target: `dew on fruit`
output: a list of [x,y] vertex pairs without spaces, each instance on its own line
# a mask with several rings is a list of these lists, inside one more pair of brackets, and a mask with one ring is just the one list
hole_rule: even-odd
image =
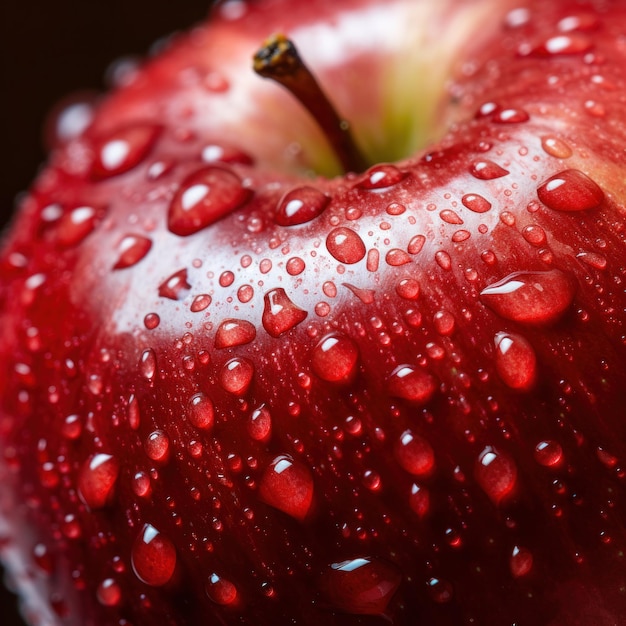
[[527,391],[532,388],[536,380],[537,361],[534,349],[526,339],[517,333],[505,332],[498,332],[494,337],[495,351],[495,361],[496,369],[500,378],[508,387],[521,391]]
[[145,524],[141,532],[133,544],[131,555],[131,562],[134,573],[145,584],[155,587],[159,587],[168,583],[174,575],[177,558],[176,551],[172,542],[151,524]]
[[285,266],[287,273],[291,276],[296,276],[302,273],[306,266],[304,260],[299,257],[291,257],[287,262]]
[[553,440],[542,440],[536,445],[534,453],[535,460],[541,465],[545,467],[556,467],[561,464],[563,457],[563,450],[561,445],[557,442]]
[[168,227],[171,232],[180,236],[187,236],[197,232],[212,224],[222,217],[243,205],[250,197],[250,190],[246,189],[237,175],[226,169],[215,166],[208,166],[197,171],[186,178],[172,200],[168,210]]
[[537,190],[538,197],[545,206],[554,210],[570,212],[587,210],[599,207],[604,199],[604,192],[594,181],[581,171],[574,169],[567,169],[551,177],[540,186]]
[[531,571],[533,564],[533,555],[526,547],[516,546],[513,549],[509,558],[509,568],[513,577],[518,578],[525,576]]
[[127,417],[129,426],[132,430],[136,430],[140,427],[141,417],[139,403],[138,399],[136,398],[134,394],[131,394],[128,401],[128,410]]
[[423,437],[414,433],[410,430],[405,430],[397,441],[394,447],[394,456],[402,468],[409,473],[416,476],[422,476],[430,474],[433,470],[435,462],[434,450],[428,441]]
[[377,272],[379,268],[380,256],[379,250],[376,248],[372,248],[367,252],[366,267],[369,272]]
[[491,119],[497,123],[506,124],[523,123],[531,119],[528,113],[522,109],[506,108],[497,110],[492,116]]
[[218,327],[215,338],[215,347],[218,349],[229,348],[247,344],[253,341],[256,336],[256,328],[252,323],[246,320],[238,319],[226,319]]
[[104,606],[109,607],[117,606],[120,602],[122,597],[122,590],[118,583],[112,578],[106,578],[97,586],[96,595],[99,603]]
[[188,272],[186,268],[178,271],[173,274],[157,287],[159,296],[173,300],[178,300],[183,299],[191,288],[191,286],[188,281]]
[[462,229],[459,230],[454,232],[451,239],[455,243],[460,243],[464,241],[465,241],[471,237],[471,233],[469,231]]
[[144,451],[149,458],[155,462],[164,463],[169,459],[170,451],[170,442],[169,438],[165,432],[157,429],[149,434],[144,443]]
[[140,358],[139,369],[142,376],[148,381],[152,381],[156,373],[157,364],[156,359],[156,354],[152,348],[146,348],[143,352]]
[[93,207],[85,206],[80,206],[63,215],[54,226],[54,236],[58,245],[62,247],[69,247],[76,246],[86,238],[95,229],[97,218],[97,212]]
[[411,257],[405,252],[402,249],[395,248],[388,251],[385,256],[385,260],[388,265],[394,267],[398,267],[406,264],[412,261]]
[[363,179],[359,182],[358,186],[363,189],[370,190],[379,190],[388,188],[400,182],[406,177],[406,173],[399,170],[396,166],[388,164],[383,164],[374,166],[368,171]]
[[423,235],[417,235],[412,237],[408,244],[407,249],[408,253],[414,255],[418,254],[422,249],[426,241],[426,237]]
[[354,615],[383,615],[392,598],[402,581],[402,575],[399,569],[393,564],[374,557],[365,556],[331,564],[322,575],[319,585],[326,600],[337,610]]
[[190,423],[196,428],[203,430],[210,430],[214,424],[215,414],[215,409],[212,400],[199,391],[190,398],[188,405],[188,418]]
[[451,270],[452,266],[452,260],[449,254],[446,251],[440,250],[435,253],[435,260],[441,269],[447,271]]
[[216,573],[212,573],[208,578],[205,588],[206,593],[210,600],[219,605],[224,606],[231,606],[237,603],[238,597],[237,587],[230,581],[220,576]]
[[237,291],[237,296],[238,300],[242,303],[247,303],[253,298],[254,294],[254,288],[250,285],[242,285]]
[[62,426],[62,433],[64,437],[70,440],[75,440],[79,439],[82,433],[83,429],[83,424],[81,419],[79,415],[75,414],[72,414],[65,417]]
[[341,263],[350,264],[354,264],[363,259],[366,253],[365,245],[359,235],[352,229],[345,227],[339,227],[332,230],[328,235],[326,241],[326,247],[332,256]]
[[541,145],[544,151],[551,156],[561,159],[565,159],[572,156],[573,152],[570,146],[563,140],[555,136],[543,136],[541,139]]
[[311,366],[314,373],[320,378],[328,382],[343,384],[351,381],[356,373],[359,356],[359,349],[351,338],[334,333],[324,337],[313,349],[311,355]]
[[509,174],[509,171],[492,161],[487,159],[481,159],[472,163],[469,170],[474,177],[481,180],[490,180],[502,177]]
[[253,440],[261,442],[266,442],[271,438],[272,424],[272,419],[270,411],[266,405],[262,405],[250,413],[247,423],[247,431],[249,435]]
[[220,384],[224,390],[236,396],[240,396],[245,395],[252,382],[254,375],[254,367],[250,361],[244,358],[233,358],[224,364],[219,373],[219,380]]
[[573,302],[576,290],[575,284],[569,275],[559,270],[554,270],[531,272],[516,272],[489,286],[480,293],[481,300],[495,312],[502,317],[509,320],[532,325],[548,324],[554,322],[564,315],[571,306]]
[[522,229],[522,235],[527,242],[532,245],[537,247],[544,245],[547,241],[547,236],[545,230],[541,226],[535,225],[528,225]]
[[451,601],[453,596],[453,587],[448,581],[435,577],[431,577],[427,583],[428,592],[431,599],[438,604],[445,604]]
[[306,223],[311,221],[323,213],[330,201],[330,197],[314,187],[304,186],[289,191],[279,202],[274,218],[277,224],[284,226],[293,226]]
[[512,458],[507,454],[499,451],[495,448],[491,446],[486,446],[480,454],[477,460],[474,471],[477,482],[493,503],[497,505],[514,490],[517,482],[517,468]]
[[422,368],[412,365],[400,365],[392,373],[387,382],[387,388],[389,393],[395,397],[401,398],[415,404],[420,405],[426,404],[430,400],[437,390],[437,382],[434,377]]
[[151,312],[145,315],[144,320],[144,324],[145,328],[149,330],[153,330],[159,326],[160,322],[160,316],[156,313]]
[[152,247],[152,241],[148,238],[143,236],[130,234],[125,236],[117,247],[118,253],[118,258],[113,267],[114,270],[132,267],[145,257]]
[[301,521],[305,519],[312,505],[314,488],[313,478],[310,471],[306,466],[287,455],[276,456],[265,470],[259,484],[259,491],[261,499],[267,504]]
[[372,289],[368,289],[360,288],[348,283],[343,283],[343,286],[350,290],[363,304],[372,304],[375,300],[375,291]]
[[405,205],[397,202],[391,202],[386,208],[386,212],[390,215],[395,216],[403,214],[406,210]]
[[227,163],[237,163],[245,165],[253,165],[254,161],[252,157],[242,151],[232,147],[227,147],[215,144],[209,144],[202,149],[201,156],[202,160],[206,163],[214,163],[218,162]]
[[418,517],[421,518],[425,517],[428,513],[430,509],[430,493],[426,488],[415,483],[412,483],[409,495],[409,506]]
[[131,484],[132,489],[135,494],[139,497],[146,498],[150,498],[152,491],[151,480],[149,475],[142,471],[138,471],[140,472],[136,472],[132,479]]
[[540,57],[548,57],[583,54],[590,51],[593,47],[593,40],[588,36],[582,33],[572,32],[572,33],[553,36],[548,38],[539,45],[532,47],[525,45],[520,49],[520,53],[524,56],[530,55]]
[[124,173],[135,167],[146,158],[156,142],[162,130],[160,126],[149,124],[141,124],[127,127],[119,130],[104,138],[99,138],[94,147],[95,157],[91,171],[92,178],[99,180]]
[[587,265],[597,270],[602,270],[606,269],[608,261],[605,256],[595,252],[582,252],[578,254],[577,253],[576,258],[582,261]]
[[200,312],[204,310],[210,306],[212,299],[210,295],[206,294],[200,294],[195,296],[190,306],[190,311],[195,313]]
[[446,223],[454,225],[459,225],[463,224],[463,221],[459,215],[453,210],[449,209],[444,209],[439,214],[442,220]]
[[229,270],[225,270],[227,271],[222,272],[219,278],[219,282],[220,286],[225,288],[230,286],[234,281],[235,276],[233,272]]
[[264,295],[264,309],[262,315],[262,324],[265,329],[271,336],[276,338],[300,324],[307,316],[307,312],[295,305],[290,299],[283,288],[276,288],[271,290]]
[[118,477],[120,468],[119,463],[112,455],[103,453],[98,453],[91,456],[85,461],[80,470],[78,478],[78,492],[79,496],[85,505],[90,509],[99,509],[104,507],[110,502]]
[[81,100],[69,103],[60,110],[49,120],[50,134],[51,135],[48,139],[48,143],[55,147],[65,143],[77,137],[91,124],[94,114],[94,103],[87,98]]
[[454,316],[451,312],[442,309],[436,312],[433,318],[434,327],[439,335],[444,336],[449,336],[453,334],[456,326],[456,321]]
[[408,300],[415,300],[419,297],[421,288],[420,287],[420,283],[415,279],[411,278],[407,278],[400,281],[396,286],[396,293],[401,297]]

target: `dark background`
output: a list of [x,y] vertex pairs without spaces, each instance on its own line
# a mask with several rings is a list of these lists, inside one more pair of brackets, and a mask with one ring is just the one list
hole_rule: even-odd
[[[200,21],[207,14],[210,0],[106,0],[0,0],[0,225],[4,224],[13,209],[16,195],[27,188],[45,157],[42,138],[42,129],[47,112],[62,98],[74,92],[85,90],[103,91],[105,71],[111,62],[122,57],[143,55],[155,40]],[[5,590],[0,583],[0,625],[15,626],[23,624],[17,616],[14,597]]]

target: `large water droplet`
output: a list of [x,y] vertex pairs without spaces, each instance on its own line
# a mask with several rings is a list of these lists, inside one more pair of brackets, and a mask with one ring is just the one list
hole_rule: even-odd
[[133,545],[131,555],[131,562],[133,570],[138,578],[146,584],[155,587],[162,586],[168,583],[174,574],[177,558],[176,551],[172,542],[153,526],[149,524],[145,524],[140,534],[136,539]]
[[82,501],[91,509],[98,509],[104,507],[110,502],[119,473],[119,462],[111,455],[103,453],[99,453],[90,456],[81,468],[78,478],[78,493]]
[[569,169],[553,176],[543,183],[537,190],[538,196],[542,203],[551,209],[570,212],[586,210],[599,207],[604,199],[604,192],[594,181],[581,171],[573,169]]
[[162,128],[158,125],[142,124],[121,129],[104,138],[99,138],[94,146],[95,156],[91,171],[92,179],[102,179],[121,174],[128,171],[136,166],[149,154],[161,132]]
[[263,501],[271,506],[284,512],[298,520],[304,520],[310,510],[313,500],[314,485],[312,475],[306,466],[287,455],[278,455],[266,469],[260,481],[259,490],[260,496]]
[[146,237],[138,235],[127,235],[122,240],[118,246],[118,258],[116,262],[113,266],[113,269],[124,269],[133,266],[146,256],[152,247],[152,241]]
[[244,188],[241,181],[237,175],[230,171],[219,167],[209,166],[197,171],[185,179],[171,202],[168,213],[168,227],[171,232],[180,236],[190,235],[208,226],[245,203],[250,196],[250,190]]
[[224,390],[237,396],[245,395],[253,379],[254,373],[254,367],[251,362],[244,358],[234,358],[225,363],[220,371],[219,380],[221,385]]
[[256,338],[256,328],[252,323],[246,320],[236,319],[227,319],[222,322],[218,328],[215,339],[215,347],[219,349],[233,347],[250,343]]
[[359,354],[358,346],[350,338],[337,334],[330,334],[323,338],[314,348],[311,355],[311,365],[315,374],[323,380],[336,383],[346,383],[351,381],[356,373]]
[[493,284],[484,289],[480,295],[482,301],[503,318],[522,323],[539,325],[552,323],[559,319],[569,308],[573,301],[575,293],[575,283],[569,275],[559,270],[555,270],[532,272],[516,272]]
[[282,226],[293,226],[309,222],[322,214],[330,201],[330,197],[313,187],[305,186],[290,191],[279,202],[275,216],[276,223]]
[[389,392],[392,396],[401,398],[420,405],[428,402],[437,390],[437,383],[434,377],[423,369],[412,365],[401,365],[394,370],[388,380],[387,387]]
[[475,470],[475,476],[478,483],[483,490],[495,504],[499,504],[502,500],[512,492],[516,484],[517,478],[517,468],[513,460],[509,455],[502,453],[492,446],[488,446],[483,449],[476,463]]
[[383,615],[402,580],[402,574],[396,566],[383,560],[371,557],[361,557],[331,564],[329,568],[324,572],[320,581],[320,587],[325,597],[335,609],[354,615]]
[[264,308],[262,316],[262,324],[266,331],[273,337],[278,337],[282,334],[290,330],[303,321],[307,316],[307,312],[295,305],[289,298],[283,288],[277,288],[271,290],[264,295]]
[[339,227],[332,230],[328,235],[326,241],[326,245],[329,252],[337,261],[347,264],[353,264],[358,262],[363,259],[366,253],[365,245],[359,235],[352,229],[345,227]]
[[427,475],[433,470],[435,462],[434,451],[429,442],[421,436],[415,434],[410,430],[406,430],[399,438],[394,448],[394,453],[397,460],[404,470],[414,475]]
[[496,350],[495,361],[496,369],[502,381],[509,387],[522,391],[526,391],[533,387],[536,377],[536,356],[534,350],[528,341],[518,333],[500,332],[496,334],[494,341]]

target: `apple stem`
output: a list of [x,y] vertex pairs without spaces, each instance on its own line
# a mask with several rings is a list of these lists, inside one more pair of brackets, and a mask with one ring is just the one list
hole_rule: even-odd
[[351,135],[349,122],[341,118],[311,72],[302,60],[293,42],[284,35],[278,34],[268,39],[254,55],[253,66],[255,72],[263,77],[272,79],[287,89],[311,114],[323,131],[341,163],[345,171],[360,172],[365,170],[368,164]]

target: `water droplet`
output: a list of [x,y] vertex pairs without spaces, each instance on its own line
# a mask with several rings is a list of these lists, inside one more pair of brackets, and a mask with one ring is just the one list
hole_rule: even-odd
[[169,459],[170,451],[170,442],[169,438],[165,432],[161,430],[156,430],[149,434],[144,443],[144,451],[149,458],[155,462],[164,463]]
[[434,377],[423,369],[412,365],[401,365],[394,370],[388,380],[387,387],[389,392],[392,396],[404,399],[408,401],[419,405],[427,403],[432,397],[437,389],[437,383]]
[[339,227],[332,230],[328,235],[326,241],[326,246],[331,255],[339,262],[347,264],[353,264],[358,262],[363,259],[366,253],[365,245],[359,235],[352,229],[345,227]]
[[397,202],[392,202],[386,207],[386,212],[390,215],[396,216],[405,213],[406,209],[405,205]]
[[214,424],[215,410],[214,405],[210,398],[199,392],[193,395],[190,400],[188,406],[188,418],[190,423],[196,428],[204,430],[210,430]]
[[499,109],[492,114],[492,120],[497,123],[505,124],[518,123],[523,123],[529,120],[530,118],[527,112],[522,109],[508,108]]
[[407,250],[410,254],[415,255],[419,253],[422,249],[426,241],[426,237],[423,235],[417,235],[410,239]]
[[217,330],[215,338],[215,346],[217,349],[228,348],[247,344],[253,341],[256,336],[256,328],[252,323],[246,320],[234,319],[226,319],[220,325]]
[[572,150],[568,144],[560,138],[552,136],[545,136],[541,138],[541,144],[544,151],[555,158],[564,159],[571,157],[573,153]]
[[554,36],[547,39],[538,45],[533,47],[524,46],[520,49],[520,53],[524,56],[530,55],[538,57],[548,57],[568,55],[583,54],[590,51],[593,47],[593,42],[590,37],[581,33],[573,32],[572,33]]
[[212,300],[211,296],[207,294],[198,294],[193,300],[190,306],[190,312],[200,312],[206,309],[211,304]]
[[401,297],[408,300],[415,300],[419,297],[420,291],[420,283],[416,279],[408,278],[400,281],[396,286],[396,293]]
[[390,601],[400,585],[402,578],[402,574],[396,566],[383,560],[371,557],[361,557],[331,564],[329,568],[324,572],[320,581],[320,587],[327,600],[336,610],[355,615],[380,615],[384,614]]
[[502,177],[509,174],[509,171],[503,168],[491,160],[484,159],[473,162],[470,167],[470,173],[476,178],[482,180],[490,180]]
[[435,254],[435,260],[441,269],[446,271],[450,271],[452,267],[452,261],[450,255],[446,251],[442,250],[438,250]]
[[537,190],[538,197],[545,206],[554,210],[565,211],[569,212],[587,210],[599,207],[605,198],[602,190],[594,181],[581,171],[573,169],[569,169],[553,176],[543,183]]
[[117,606],[121,602],[122,592],[120,586],[113,578],[107,578],[100,583],[96,591],[97,598],[100,604],[107,607]]
[[159,296],[173,300],[179,300],[184,298],[186,294],[191,288],[191,286],[188,282],[188,273],[187,269],[181,269],[169,277],[162,283],[159,285],[158,290]]
[[245,395],[253,379],[254,373],[254,367],[251,362],[243,358],[233,358],[224,364],[220,372],[219,379],[222,388],[233,395],[240,396]]
[[330,201],[330,197],[313,187],[305,186],[290,191],[279,202],[275,216],[276,223],[282,226],[292,226],[306,223],[311,221],[323,213]]
[[141,374],[146,380],[150,381],[154,378],[156,371],[157,364],[156,361],[156,356],[154,350],[151,348],[147,348],[149,349],[144,350],[141,356],[140,361],[139,367]]
[[168,227],[171,232],[180,236],[188,236],[210,225],[222,217],[238,208],[248,200],[251,192],[243,186],[241,181],[237,175],[230,171],[219,167],[209,166],[195,172],[185,179],[171,202],[168,213]]
[[523,337],[515,333],[499,332],[495,336],[494,341],[496,350],[495,359],[496,370],[501,379],[508,387],[522,391],[528,391],[535,384],[537,364],[534,350],[528,341]]
[[323,338],[313,349],[311,357],[311,365],[315,374],[323,380],[336,383],[347,383],[351,381],[356,373],[359,356],[358,346],[350,338],[336,334],[330,334]]
[[516,484],[517,478],[517,468],[512,458],[506,454],[500,452],[491,446],[486,446],[479,456],[475,468],[475,476],[478,483],[483,490],[495,504],[499,504],[502,500],[512,492]]
[[118,251],[119,255],[117,260],[112,269],[124,269],[133,266],[145,257],[152,247],[152,242],[149,238],[138,235],[127,235],[122,240],[118,246]]
[[577,253],[576,257],[591,267],[598,270],[602,270],[606,269],[607,265],[607,261],[606,257],[600,254],[593,252],[582,252],[578,254]]
[[131,562],[134,573],[145,584],[156,587],[162,586],[168,583],[174,574],[177,560],[176,551],[172,542],[153,526],[149,524],[145,524],[141,532],[134,542],[131,554]]
[[375,291],[372,289],[366,289],[360,288],[348,283],[343,283],[343,286],[350,290],[363,304],[372,304],[375,300]]
[[160,322],[160,316],[156,313],[148,313],[144,318],[144,326],[149,330],[153,330],[159,326]]
[[97,220],[97,212],[94,208],[87,206],[79,206],[63,215],[54,226],[53,233],[54,238],[57,244],[62,247],[71,247],[77,245],[81,242],[94,230]]
[[545,230],[541,226],[535,225],[528,225],[522,229],[522,234],[525,240],[532,245],[537,247],[541,246],[545,244],[547,240],[547,236]]
[[531,552],[527,549],[523,547],[515,546],[512,551],[509,561],[509,566],[511,573],[516,579],[526,575],[531,571],[533,563],[533,557]]
[[273,337],[277,337],[290,330],[303,321],[307,316],[307,312],[296,306],[289,298],[283,288],[277,288],[271,290],[264,295],[264,308],[262,316],[262,324],[266,331]]
[[435,328],[439,335],[444,336],[451,336],[455,330],[456,322],[454,315],[450,312],[446,310],[441,310],[436,312],[433,318],[433,323]]
[[92,509],[98,509],[104,507],[110,502],[119,473],[119,463],[114,457],[108,454],[100,453],[90,456],[85,462],[80,471],[78,478],[78,494],[85,505]]
[[415,475],[427,475],[433,470],[435,462],[434,451],[429,442],[421,436],[415,434],[410,430],[405,430],[396,443],[394,450],[395,457],[403,469],[409,473]]
[[535,460],[541,465],[545,467],[556,467],[563,461],[563,450],[561,446],[558,442],[551,440],[544,440],[539,442],[535,448]]
[[144,472],[141,471],[136,473],[133,477],[131,485],[134,493],[139,497],[146,498],[150,498],[152,493],[152,489],[150,477]]
[[462,202],[465,207],[472,211],[476,213],[484,213],[490,210],[492,206],[491,204],[487,199],[480,195],[471,193],[472,194],[465,194],[462,198]]
[[213,572],[209,577],[205,587],[205,590],[209,598],[218,605],[225,606],[233,605],[237,603],[238,595],[237,589],[233,583]]
[[267,504],[301,521],[305,519],[311,507],[313,501],[314,483],[309,469],[301,463],[293,460],[289,455],[278,455],[270,464],[264,472],[259,485],[260,498]]
[[427,584],[429,596],[430,596],[432,600],[438,604],[444,604],[449,602],[453,596],[453,586],[447,581],[439,578],[433,577],[429,579]]
[[250,437],[256,441],[267,442],[271,436],[272,424],[272,419],[268,408],[264,404],[251,413],[247,423],[247,430]]
[[385,260],[387,264],[393,267],[398,267],[406,264],[411,262],[411,258],[407,253],[400,249],[395,248],[390,250],[386,253]]
[[299,257],[293,257],[287,260],[286,267],[287,273],[292,276],[300,275],[304,270],[306,266],[304,261]]
[[552,323],[559,319],[570,307],[573,301],[575,293],[575,284],[570,276],[559,270],[555,270],[532,272],[516,272],[493,284],[484,289],[480,295],[482,301],[503,318],[522,323],[539,325]]
[[95,157],[91,170],[92,178],[99,180],[127,172],[144,160],[152,149],[162,130],[160,126],[149,124],[142,124],[121,129],[104,138],[99,138],[94,145]]
[[402,181],[407,176],[406,172],[403,172],[393,165],[386,164],[377,165],[368,170],[364,178],[359,182],[358,186],[363,189],[370,190],[378,190],[390,187]]
[[463,224],[463,221],[456,212],[450,209],[445,209],[440,212],[440,218],[446,223],[454,225],[459,225]]
[[412,510],[421,518],[425,517],[430,508],[430,495],[428,490],[414,483],[412,484],[409,496],[409,504]]
[[245,165],[254,165],[254,159],[249,155],[238,149],[231,146],[218,145],[214,144],[209,144],[204,147],[201,154],[202,160],[206,163],[214,163],[218,162],[225,163],[235,163]]

